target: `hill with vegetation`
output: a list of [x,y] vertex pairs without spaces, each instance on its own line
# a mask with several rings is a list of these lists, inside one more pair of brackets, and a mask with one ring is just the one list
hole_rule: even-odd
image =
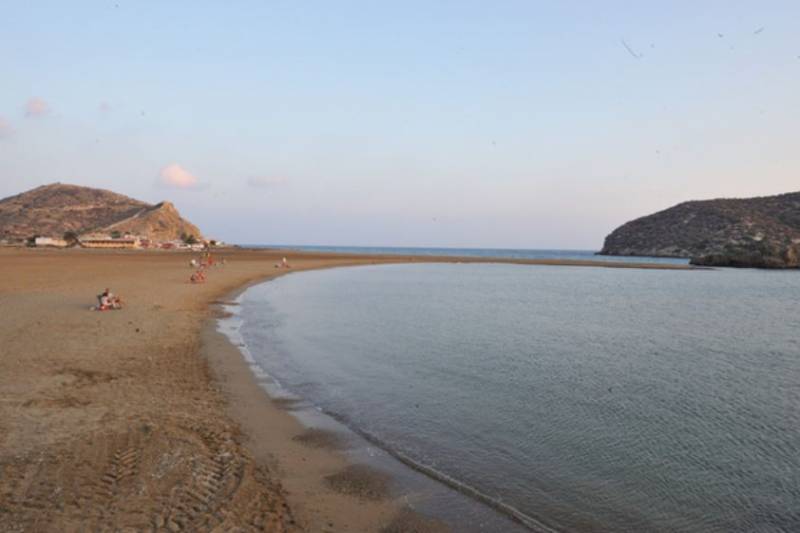
[[182,218],[172,203],[166,202],[153,205],[106,190],[57,183],[39,187],[23,193],[0,200],[0,240],[20,242],[35,236],[42,236],[60,238],[67,233],[78,235],[93,233],[129,233],[159,241],[176,240],[189,235],[201,240],[202,234],[196,226]]
[[629,222],[616,229],[606,237],[601,253],[609,255],[679,257],[691,258],[692,264],[703,265],[772,268],[800,268],[800,192],[772,196],[741,199],[720,199],[684,202],[670,208]]

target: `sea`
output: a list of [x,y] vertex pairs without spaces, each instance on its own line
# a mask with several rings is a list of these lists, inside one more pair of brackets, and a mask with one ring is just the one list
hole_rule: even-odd
[[[687,270],[642,270],[506,264],[416,264],[374,265],[292,273],[245,290],[220,326],[238,345],[268,393],[296,400],[295,414],[306,424],[346,434],[352,459],[393,473],[395,497],[417,511],[446,521],[456,531],[800,532],[800,272],[739,269]],[[452,255],[595,258],[591,252],[459,250]],[[439,249],[417,255],[443,255]]]
[[392,255],[415,256],[446,256],[488,258],[519,259],[576,260],[606,262],[666,263],[675,264],[688,264],[689,260],[684,258],[633,256],[616,256],[602,255],[592,250],[564,249],[515,249],[432,247],[394,247],[297,245],[285,244],[281,245],[241,245],[247,248],[292,250],[306,252]]

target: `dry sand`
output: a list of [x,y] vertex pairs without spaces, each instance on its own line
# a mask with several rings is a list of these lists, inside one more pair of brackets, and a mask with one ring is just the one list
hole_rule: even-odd
[[[400,508],[388,495],[383,475],[350,465],[336,450],[338,442],[304,428],[277,402],[271,401],[259,387],[237,350],[212,326],[217,309],[210,305],[249,283],[280,274],[273,266],[284,253],[246,250],[224,252],[228,265],[211,269],[206,285],[189,285],[188,253],[0,249],[0,531],[442,531],[443,526]],[[291,270],[386,262],[412,262],[414,258],[290,253]],[[116,312],[90,312],[96,294],[108,286],[126,300],[126,309]],[[558,265],[556,261],[508,261]],[[450,261],[455,258],[428,258],[424,261]],[[567,261],[559,263],[583,266],[585,262]]]

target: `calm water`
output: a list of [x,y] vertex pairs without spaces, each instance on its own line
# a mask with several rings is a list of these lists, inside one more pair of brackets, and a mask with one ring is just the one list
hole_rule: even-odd
[[559,530],[579,531],[800,531],[800,277],[799,273],[732,270],[686,272],[505,265],[412,265],[347,268],[293,274],[249,289],[242,298],[242,336],[256,362],[285,386],[396,452]]
[[409,255],[424,256],[449,256],[524,259],[559,259],[582,260],[610,262],[634,262],[688,264],[689,259],[630,256],[615,256],[597,255],[596,251],[584,250],[511,249],[444,248],[408,247],[376,247],[340,246],[282,245],[255,245],[256,248],[276,248],[312,252],[321,252],[367,254]]

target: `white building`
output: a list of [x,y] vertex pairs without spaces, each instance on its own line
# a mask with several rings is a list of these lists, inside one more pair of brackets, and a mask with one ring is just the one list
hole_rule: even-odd
[[35,247],[51,247],[64,248],[68,246],[68,244],[65,240],[48,237],[35,237]]

